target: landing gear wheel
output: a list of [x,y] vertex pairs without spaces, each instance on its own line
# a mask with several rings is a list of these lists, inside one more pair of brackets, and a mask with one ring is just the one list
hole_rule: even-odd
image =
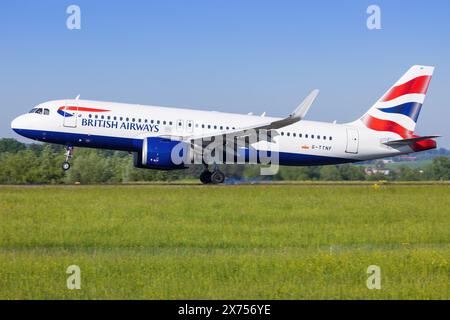
[[70,163],[65,161],[64,163],[63,161],[62,168],[65,172],[66,171],[70,169]]
[[62,165],[62,169],[65,171],[69,170],[71,166],[70,163],[70,161],[73,155],[73,150],[74,150],[73,146],[66,146],[66,155],[65,160]]
[[214,171],[211,175],[211,182],[214,184],[220,184],[224,182],[225,180],[225,174],[220,171],[216,170],[218,171]]
[[212,173],[210,171],[206,170],[202,172],[200,176],[200,181],[204,184],[212,183],[211,182],[211,177]]

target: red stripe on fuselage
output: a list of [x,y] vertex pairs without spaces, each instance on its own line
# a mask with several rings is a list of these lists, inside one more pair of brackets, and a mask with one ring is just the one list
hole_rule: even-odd
[[426,94],[431,78],[431,76],[419,76],[401,85],[393,87],[383,98],[383,102],[389,101],[401,96],[408,94]]
[[393,132],[398,134],[403,138],[409,138],[413,136],[413,132],[407,129],[395,122],[376,118],[367,114],[361,119],[364,124],[369,128],[373,130],[380,131],[384,131]]
[[111,110],[101,109],[89,108],[85,107],[69,106],[63,106],[58,109],[60,110],[79,111],[92,112],[108,112]]

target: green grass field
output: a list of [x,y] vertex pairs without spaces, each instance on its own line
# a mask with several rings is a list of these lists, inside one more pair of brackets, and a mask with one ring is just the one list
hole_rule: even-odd
[[[0,299],[354,299],[450,299],[450,190],[447,184],[418,186],[382,185],[377,189],[370,186],[294,185],[223,186],[91,186],[0,187]],[[68,290],[66,268],[73,264],[81,267],[81,290]],[[369,290],[366,286],[368,265],[378,265],[381,269],[381,290]]]

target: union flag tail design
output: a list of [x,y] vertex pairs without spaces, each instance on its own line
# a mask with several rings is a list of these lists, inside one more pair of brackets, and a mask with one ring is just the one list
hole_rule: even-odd
[[417,65],[412,67],[377,101],[358,122],[373,130],[392,132],[397,134],[404,139],[409,138],[414,136],[414,131],[419,114],[425,98],[434,69],[434,67]]

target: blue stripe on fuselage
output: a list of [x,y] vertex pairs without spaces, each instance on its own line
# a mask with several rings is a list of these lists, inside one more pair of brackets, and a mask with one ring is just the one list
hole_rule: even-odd
[[48,131],[21,129],[12,129],[17,133],[23,136],[34,140],[58,144],[82,147],[128,151],[139,151],[142,145],[142,140],[140,139],[113,137],[106,136],[69,133]]
[[[12,129],[18,134],[31,139],[44,142],[82,147],[127,151],[132,152],[137,152],[141,150],[143,140],[141,139],[114,137],[73,133],[22,129]],[[279,160],[279,165],[293,166],[312,165],[321,165],[345,163],[359,161],[354,159],[331,157],[294,153],[278,152]],[[243,155],[248,162],[250,155],[249,150],[246,148]],[[257,160],[260,161],[260,152],[257,152]],[[272,157],[277,155],[273,152]]]
[[241,149],[238,153],[240,158],[242,162],[248,162],[251,158],[253,164],[255,161],[255,158],[258,163],[267,163],[267,161],[263,161],[268,157],[274,159],[278,156],[279,165],[290,166],[300,166],[317,165],[338,164],[358,161],[353,159],[322,156],[313,155],[297,153],[279,152],[270,152],[245,149]]

